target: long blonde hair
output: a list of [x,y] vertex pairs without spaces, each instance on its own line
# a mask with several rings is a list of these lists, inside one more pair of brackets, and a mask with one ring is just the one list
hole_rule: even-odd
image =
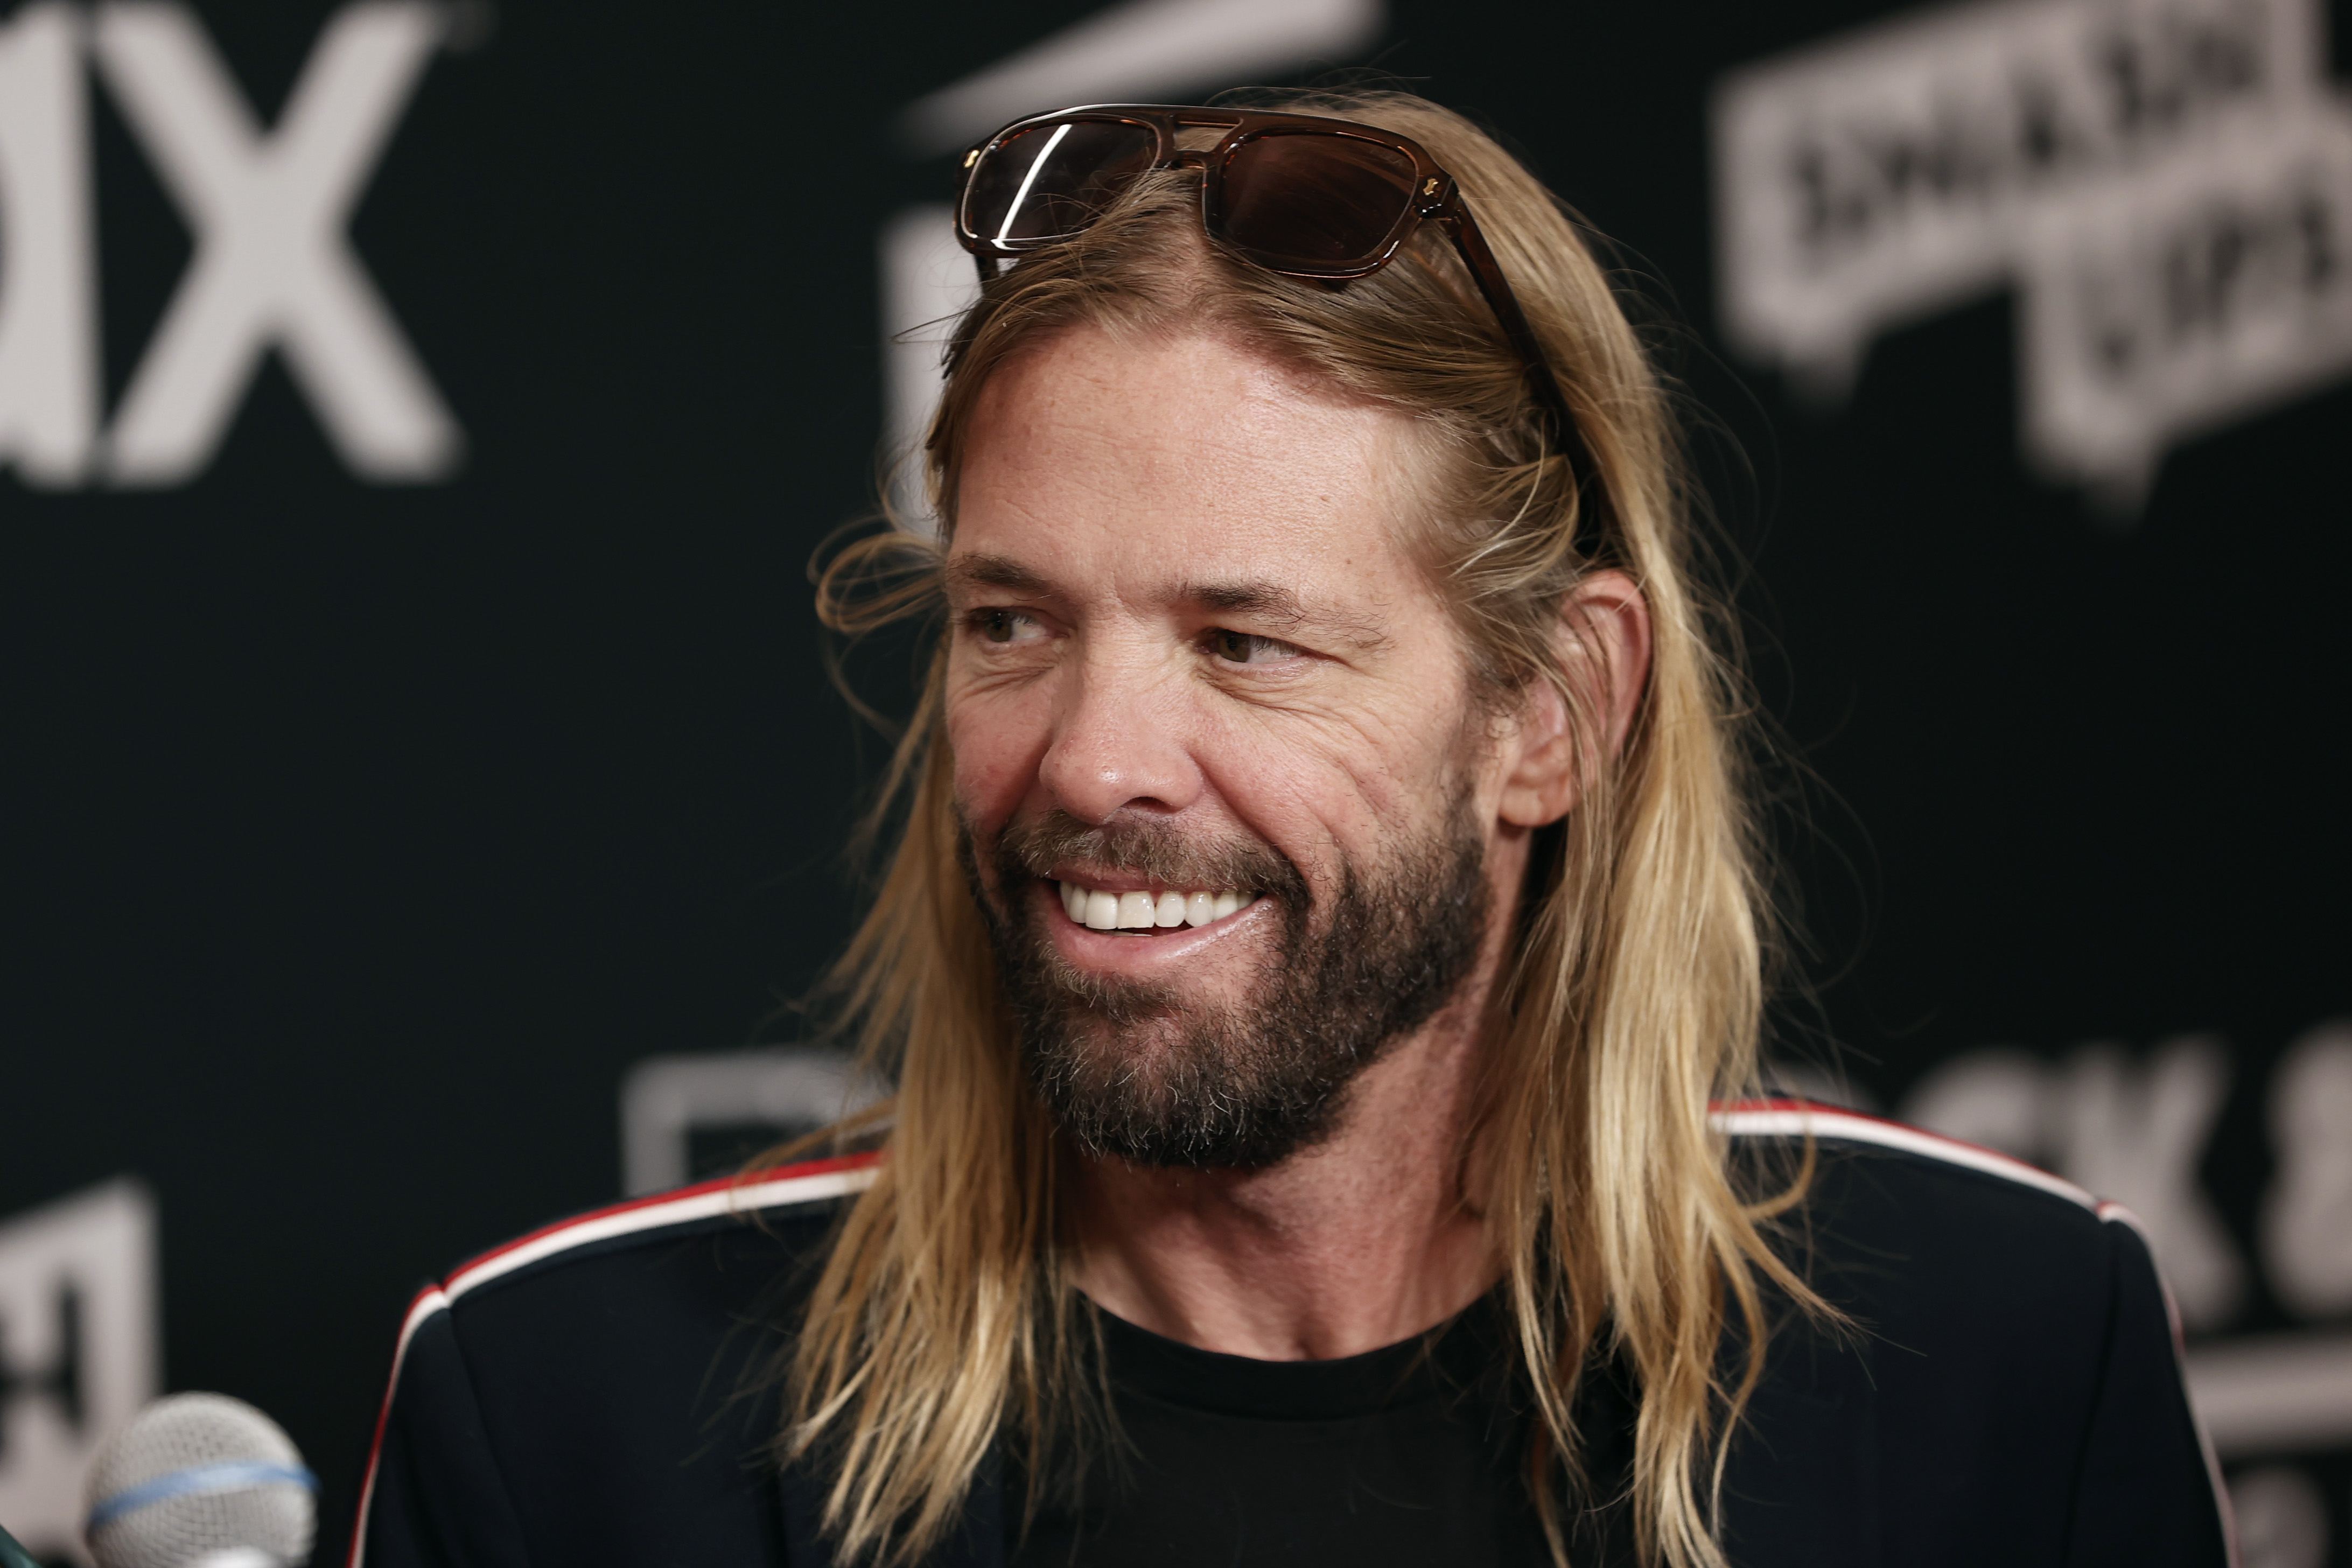
[[[1545,680],[1564,699],[1583,745],[1585,779],[1577,809],[1538,838],[1514,957],[1490,1022],[1467,1139],[1533,1415],[1530,1481],[1556,1559],[1567,1560],[1558,1498],[1578,1468],[1577,1385],[1597,1356],[1621,1357],[1641,1390],[1629,1500],[1643,1560],[1688,1568],[1722,1564],[1712,1521],[1727,1437],[1763,1366],[1765,1281],[1811,1310],[1819,1304],[1759,1229],[1797,1186],[1763,1204],[1743,1196],[1707,1116],[1711,1099],[1748,1092],[1756,1075],[1767,924],[1737,715],[1745,710],[1726,623],[1696,585],[1688,507],[1667,399],[1602,270],[1563,207],[1500,147],[1461,118],[1409,94],[1290,95],[1271,105],[1364,121],[1415,137],[1454,174],[1508,275],[1567,394],[1606,497],[1581,494],[1494,318],[1440,237],[1426,230],[1383,272],[1338,291],[1284,279],[1218,255],[1199,238],[1196,173],[1169,170],[1139,179],[1085,235],[1027,258],[992,282],[956,326],[945,394],[925,449],[940,538],[901,528],[865,538],[833,559],[819,584],[826,624],[851,635],[935,605],[966,431],[989,374],[1009,358],[1080,323],[1124,335],[1208,331],[1412,416],[1425,436],[1433,508],[1423,559],[1452,605],[1478,687],[1503,707]],[[794,1350],[785,1454],[828,1468],[825,1524],[847,1556],[908,1562],[949,1529],[998,1434],[1025,1436],[1034,1459],[1092,1398],[1055,1196],[1071,1155],[1023,1074],[981,918],[959,868],[938,656],[885,784],[905,823],[874,901],[834,975],[868,1062],[897,1080],[880,1175],[845,1217]],[[1562,666],[1561,606],[1584,574],[1606,565],[1638,583],[1654,621],[1654,658],[1636,722],[1613,758],[1601,736],[1593,690]],[[1722,1353],[1736,1316],[1744,1357]]]

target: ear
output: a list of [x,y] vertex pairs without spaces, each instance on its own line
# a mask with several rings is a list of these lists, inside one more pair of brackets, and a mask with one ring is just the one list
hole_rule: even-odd
[[1549,679],[1531,682],[1507,745],[1511,756],[1498,810],[1502,821],[1519,827],[1536,828],[1560,819],[1578,803],[1587,773],[1617,755],[1639,710],[1652,659],[1652,626],[1646,601],[1630,577],[1613,569],[1588,575],[1563,601],[1554,632],[1555,647],[1569,684],[1578,691],[1596,733],[1578,735],[1559,690]]

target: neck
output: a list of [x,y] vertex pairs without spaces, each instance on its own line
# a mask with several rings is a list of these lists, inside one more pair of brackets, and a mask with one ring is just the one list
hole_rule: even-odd
[[1076,1285],[1102,1308],[1136,1325],[1202,1349],[1267,1360],[1329,1359],[1360,1353],[1403,1340],[1455,1315],[1491,1285],[1496,1270],[1482,1219],[1464,1202],[1462,1132],[1486,987],[1474,984],[1442,1016],[1395,1046],[1353,1081],[1339,1125],[1329,1138],[1273,1167],[1254,1171],[1145,1168],[1109,1160],[1088,1162],[1078,1173]]

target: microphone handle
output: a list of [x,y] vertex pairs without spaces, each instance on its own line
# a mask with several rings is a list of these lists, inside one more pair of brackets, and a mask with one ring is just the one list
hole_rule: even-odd
[[4,1529],[0,1529],[0,1568],[41,1568],[40,1564]]

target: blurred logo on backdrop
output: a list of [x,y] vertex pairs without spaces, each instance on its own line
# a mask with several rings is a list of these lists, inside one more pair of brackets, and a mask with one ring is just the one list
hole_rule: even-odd
[[2168,445],[2241,419],[2352,372],[2352,103],[2328,80],[2321,0],[2000,0],[1909,16],[1741,69],[1719,84],[1713,109],[1719,296],[1725,331],[1736,348],[1827,403],[1843,401],[1874,335],[2008,286],[2017,289],[2022,450],[2046,479],[2080,487],[2114,516],[2135,516]]
[[[427,482],[450,476],[463,455],[463,434],[344,232],[431,58],[450,35],[453,8],[410,0],[364,0],[330,17],[274,124],[265,131],[195,14],[184,3],[115,3],[90,8],[52,2],[22,5],[0,26],[0,465],[34,488],[164,488],[189,483],[209,467],[267,353],[277,352],[349,471],[371,482]],[[96,206],[88,79],[95,74],[190,231],[194,253],[111,414],[103,410]]]
[[161,1391],[156,1215],[152,1197],[140,1182],[123,1177],[0,1223],[0,1525],[45,1560],[87,1563],[80,1531],[85,1471],[103,1440]]
[[625,1075],[619,1095],[625,1194],[635,1197],[731,1173],[769,1148],[818,1131],[877,1101],[887,1090],[857,1073],[849,1052],[833,1047],[801,1046],[714,1053],[662,1055],[642,1059]]

